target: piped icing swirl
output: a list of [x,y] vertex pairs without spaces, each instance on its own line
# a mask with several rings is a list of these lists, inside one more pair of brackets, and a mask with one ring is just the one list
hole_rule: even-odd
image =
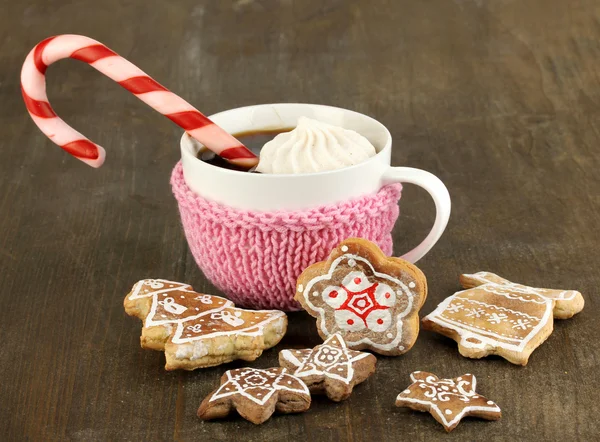
[[338,169],[361,163],[376,154],[376,149],[365,137],[354,131],[325,123],[305,117],[300,117],[296,128],[292,131],[280,134],[263,146],[257,171],[266,174],[297,174],[319,172]]

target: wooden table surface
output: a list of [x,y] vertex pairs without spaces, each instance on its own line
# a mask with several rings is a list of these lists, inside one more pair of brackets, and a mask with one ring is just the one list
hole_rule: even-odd
[[[464,440],[594,440],[598,435],[600,364],[598,312],[600,207],[600,2],[591,0],[320,1],[264,0],[215,1],[0,1],[0,313],[0,432],[3,440],[253,440],[380,441],[445,439]],[[389,127],[395,140],[392,163],[430,170],[447,184],[454,204],[450,223],[439,244],[418,264],[428,278],[431,293],[421,312],[425,314],[458,289],[458,274],[486,269],[529,285],[578,289],[585,295],[585,311],[570,320],[556,322],[554,333],[532,356],[527,367],[514,366],[499,357],[473,361],[459,356],[455,342],[424,330],[410,353],[398,358],[379,358],[377,372],[344,403],[334,404],[317,397],[308,413],[276,417],[259,427],[237,418],[205,423],[194,415],[199,404],[227,368],[243,366],[239,363],[192,372],[164,372],[164,354],[139,348],[140,322],[125,315],[121,302],[135,280],[151,276],[191,282],[198,291],[218,293],[198,270],[188,249],[168,182],[171,169],[178,160],[179,129],[88,66],[74,61],[62,61],[48,70],[48,94],[59,115],[108,149],[106,166],[95,171],[60,150],[41,134],[27,115],[20,96],[18,78],[24,56],[41,39],[58,33],[84,33],[105,43],[208,114],[243,105],[273,102],[322,103],[356,110],[374,116]],[[501,405],[503,417],[498,423],[467,419],[449,436],[429,415],[393,407],[395,396],[410,383],[409,373],[425,369],[450,378],[470,371],[478,377],[478,390]],[[407,184],[393,238],[397,255],[415,246],[432,225],[433,204],[425,192]],[[262,368],[275,365],[277,352],[291,343],[319,344],[313,318],[295,312],[283,342],[249,365]]]

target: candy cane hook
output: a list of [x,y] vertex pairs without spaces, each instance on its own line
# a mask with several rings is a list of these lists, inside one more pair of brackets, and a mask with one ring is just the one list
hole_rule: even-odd
[[87,37],[78,35],[60,35],[46,39],[34,47],[25,60],[21,73],[21,85],[23,98],[30,116],[43,133],[63,149],[82,161],[93,167],[101,167],[105,158],[105,149],[89,140],[58,117],[50,105],[46,93],[45,71],[49,65],[61,59],[71,58],[85,62],[113,80],[151,107],[177,124],[191,136],[211,150],[231,163],[243,167],[250,168],[258,164],[258,158],[234,137],[222,129],[187,102],[161,85],[137,67],[97,41]]

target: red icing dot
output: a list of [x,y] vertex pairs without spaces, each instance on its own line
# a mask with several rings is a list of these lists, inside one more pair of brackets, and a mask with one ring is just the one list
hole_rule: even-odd
[[349,325],[353,325],[354,321],[352,319],[348,319],[347,322]]
[[338,296],[338,292],[334,290],[335,291],[330,292],[329,297],[334,298],[336,298]]
[[386,299],[389,299],[391,295],[390,293],[386,293],[385,296]]
[[380,318],[376,320],[377,324],[381,324],[379,325],[383,324],[384,320],[383,322],[383,319]]
[[354,283],[356,284],[360,284],[361,282],[361,278],[357,277],[355,278],[354,279]]

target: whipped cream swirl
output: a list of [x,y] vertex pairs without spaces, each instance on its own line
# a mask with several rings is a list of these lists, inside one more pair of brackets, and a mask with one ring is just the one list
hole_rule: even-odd
[[362,162],[375,155],[377,149],[363,136],[354,131],[335,126],[305,117],[300,117],[296,128],[290,132],[279,134],[272,140],[264,145],[260,154],[260,160],[256,171],[267,174],[298,174],[334,170],[354,165]]

